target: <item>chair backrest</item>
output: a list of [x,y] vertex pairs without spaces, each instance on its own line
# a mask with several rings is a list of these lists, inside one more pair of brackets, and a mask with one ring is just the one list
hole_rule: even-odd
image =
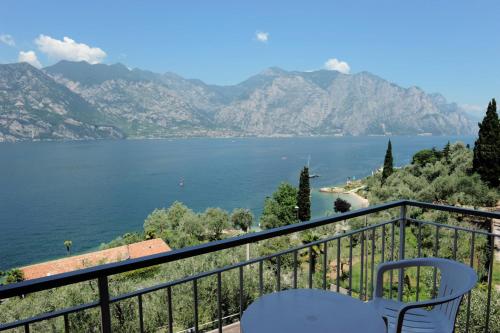
[[455,323],[456,317],[460,303],[464,295],[470,291],[475,285],[477,281],[477,274],[471,267],[455,261],[438,258],[429,258],[430,266],[433,266],[440,270],[441,277],[437,294],[437,298],[455,295],[460,295],[460,297],[450,302],[437,305],[432,309],[432,311],[440,314],[447,319],[451,327],[453,327]]

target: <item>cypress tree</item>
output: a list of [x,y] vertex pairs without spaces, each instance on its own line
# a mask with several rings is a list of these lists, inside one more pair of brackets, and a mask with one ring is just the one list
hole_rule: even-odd
[[393,172],[393,166],[392,145],[390,140],[389,140],[384,160],[384,162],[382,174],[382,182],[384,182]]
[[310,193],[309,172],[308,167],[304,167],[300,173],[299,188],[297,196],[297,206],[299,207],[298,212],[298,217],[300,221],[306,221],[310,220],[311,216],[311,208]]
[[496,101],[493,99],[488,105],[487,111],[483,120],[479,125],[479,129],[478,138],[475,142],[473,153],[473,170],[479,174],[483,180],[493,187],[498,187],[500,184],[500,121],[497,112]]
[[450,153],[450,142],[448,141],[443,150],[443,154],[446,162],[449,163]]

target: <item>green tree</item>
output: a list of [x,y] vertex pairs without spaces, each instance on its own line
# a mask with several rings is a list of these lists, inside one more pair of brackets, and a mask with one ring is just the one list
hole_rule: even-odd
[[441,154],[434,148],[432,149],[425,149],[421,150],[414,154],[413,158],[412,159],[412,164],[422,167],[426,166],[428,164],[432,164],[439,160],[441,158]]
[[[258,256],[268,256],[287,249],[294,245],[297,245],[290,235],[286,235],[262,241],[258,246]],[[282,271],[287,269],[291,269],[293,264],[293,259],[292,255],[282,255],[280,261],[281,259],[281,267]],[[278,272],[276,271],[277,265],[277,257],[272,257],[268,260],[264,261],[265,264],[274,271],[275,275]]]
[[450,159],[450,141],[448,141],[443,150],[443,155],[445,159],[446,163],[449,163]]
[[238,228],[242,230],[242,231],[246,233],[250,228],[252,224],[254,217],[252,213],[249,209],[239,208],[233,210],[230,217],[232,225],[236,228]]
[[266,198],[260,224],[262,228],[267,229],[292,224],[297,222],[297,214],[295,208],[297,204],[297,189],[293,186],[287,183],[281,183],[278,188],[271,197]]
[[283,225],[282,223],[276,215],[272,214],[261,215],[259,226],[263,229],[271,229],[279,227]]
[[351,206],[351,204],[345,200],[341,199],[342,198],[337,198],[334,203],[334,211],[338,213],[344,213],[350,210]]
[[211,241],[222,239],[221,238],[223,230],[229,228],[229,214],[225,211],[219,208],[208,208],[203,214],[202,219],[204,223],[207,228],[208,239]]
[[308,167],[304,167],[300,174],[299,187],[297,197],[298,215],[299,221],[306,221],[310,220],[311,216],[311,209],[310,190],[309,175],[309,171]]
[[392,146],[391,142],[389,139],[384,161],[384,162],[382,174],[382,181],[384,182],[393,172],[393,165]]
[[[249,231],[253,222],[254,217],[252,213],[249,209],[238,208],[234,210],[231,214],[231,218],[230,218],[232,223],[235,228],[239,228],[245,233]],[[248,242],[246,245],[246,257],[247,261],[250,260],[250,245]]]
[[168,223],[168,219],[166,210],[162,208],[163,209],[156,209],[151,213],[147,217],[144,222],[143,226],[146,237],[151,238],[160,237],[167,228]]
[[176,229],[180,223],[180,222],[185,215],[195,213],[185,205],[179,201],[175,201],[166,211],[166,215],[168,223],[168,227],[171,229]]
[[70,240],[65,240],[64,243],[65,248],[66,247],[67,253],[68,255],[72,255],[71,254],[72,241]]
[[7,271],[5,280],[6,284],[9,284],[16,283],[24,281],[24,273],[19,269],[15,268],[8,271]]
[[479,125],[478,139],[475,141],[473,163],[473,170],[479,174],[484,181],[488,183],[492,187],[498,187],[500,184],[500,121],[497,112],[496,102],[493,98],[488,107],[486,114],[483,120]]
[[[313,274],[316,272],[317,259],[323,252],[320,244],[315,244],[310,247],[311,252],[310,256],[311,260],[311,270]],[[304,245],[312,243],[317,241],[321,239],[319,234],[311,230],[309,230],[302,233],[301,237],[301,241]],[[304,252],[302,253],[304,256],[308,256],[304,259],[309,261],[309,252]]]
[[172,231],[178,229],[181,221],[185,215],[190,214],[194,214],[194,212],[182,203],[176,201],[167,209],[164,208],[160,209],[156,209],[150,214],[149,214],[144,222],[144,230],[146,237],[151,238],[159,237],[166,238],[166,234]]
[[[172,243],[175,248],[180,248],[199,244],[207,240],[214,240],[219,239],[214,237],[214,234],[208,230],[213,226],[209,226],[209,221],[205,214],[197,214],[191,211],[185,214],[179,222],[179,224],[176,229],[169,229],[167,234],[166,234],[169,244]],[[212,213],[208,214],[212,217]],[[215,216],[218,213],[214,213]],[[206,212],[211,209],[209,208]]]

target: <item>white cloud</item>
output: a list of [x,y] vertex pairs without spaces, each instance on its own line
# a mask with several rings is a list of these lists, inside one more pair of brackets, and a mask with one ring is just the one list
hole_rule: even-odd
[[13,37],[11,35],[7,34],[1,34],[0,37],[0,42],[5,44],[9,46],[15,46],[15,42]]
[[20,51],[18,57],[18,61],[20,62],[24,62],[28,63],[37,68],[41,68],[42,66],[38,59],[36,54],[34,51],[30,51],[24,52],[25,51]]
[[330,58],[332,59],[329,59],[325,62],[324,67],[328,70],[334,70],[345,74],[349,74],[350,70],[350,67],[348,63],[344,61],[341,61],[335,58]]
[[50,58],[54,60],[86,61],[92,64],[100,63],[107,55],[103,50],[97,47],[92,47],[82,43],[78,43],[68,37],[64,37],[62,41],[48,36],[40,35],[35,41],[40,51],[46,54]]
[[267,32],[257,31],[255,36],[256,40],[263,43],[267,43],[269,39],[270,34]]

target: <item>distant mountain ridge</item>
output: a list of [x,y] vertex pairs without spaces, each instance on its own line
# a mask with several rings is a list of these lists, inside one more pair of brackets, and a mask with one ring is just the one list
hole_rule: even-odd
[[77,139],[137,137],[241,136],[371,135],[406,134],[458,135],[475,133],[476,126],[455,103],[449,103],[440,94],[427,94],[417,87],[403,88],[367,72],[348,75],[333,71],[322,70],[310,72],[288,71],[275,67],[269,68],[236,85],[228,86],[210,85],[195,79],[187,79],[172,73],[159,74],[138,69],[131,70],[122,64],[109,65],[62,61],[41,71],[26,64],[0,65],[0,141],[11,141],[37,139]]

